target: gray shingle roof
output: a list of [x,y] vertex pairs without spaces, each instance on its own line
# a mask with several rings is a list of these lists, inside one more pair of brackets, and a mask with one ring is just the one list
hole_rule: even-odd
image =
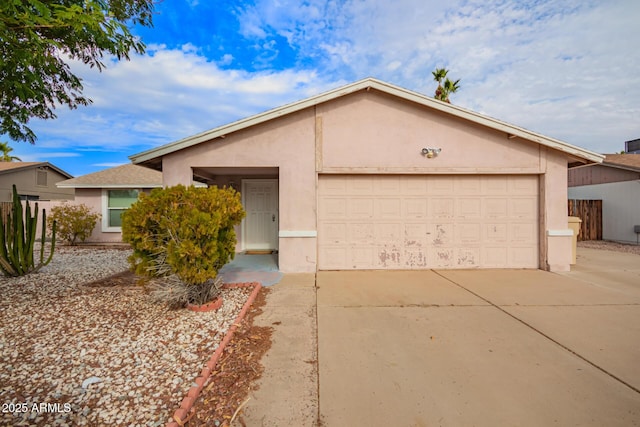
[[103,188],[124,187],[143,188],[162,187],[162,173],[148,168],[132,164],[123,165],[88,174],[60,182],[56,185],[61,188]]

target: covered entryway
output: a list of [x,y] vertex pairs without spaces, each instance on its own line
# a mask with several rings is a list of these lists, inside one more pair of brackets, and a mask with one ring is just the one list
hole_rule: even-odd
[[318,185],[318,270],[364,269],[491,268],[539,268],[538,208],[538,175],[320,175]]
[[244,233],[244,246],[245,250],[276,250],[278,247],[278,181],[274,179],[247,179],[242,181],[242,191],[243,205],[247,215],[243,221]]

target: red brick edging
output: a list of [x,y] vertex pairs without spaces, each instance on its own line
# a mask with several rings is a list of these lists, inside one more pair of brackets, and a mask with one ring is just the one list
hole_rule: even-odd
[[252,282],[250,283],[241,283],[225,284],[224,288],[254,287],[254,288],[237,317],[225,335],[223,339],[210,359],[202,370],[200,374],[195,380],[195,385],[190,388],[187,395],[182,401],[179,408],[174,412],[173,421],[166,424],[166,427],[183,427],[190,417],[189,414],[200,393],[209,379],[214,369],[226,346],[232,338],[234,333],[237,329],[256,297],[261,287],[260,282]]

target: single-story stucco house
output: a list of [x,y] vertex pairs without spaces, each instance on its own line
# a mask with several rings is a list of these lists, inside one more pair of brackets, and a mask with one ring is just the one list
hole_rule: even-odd
[[313,272],[319,270],[457,268],[537,268],[555,271],[569,270],[572,234],[567,225],[567,165],[602,162],[598,154],[375,79],[370,78],[129,157],[133,163],[163,172],[163,186],[188,185],[199,179],[211,185],[236,187],[241,192],[247,216],[239,230],[238,251],[253,249],[278,249],[279,267],[282,272]]
[[123,165],[84,175],[56,183],[59,188],[71,189],[75,191],[75,204],[85,204],[94,212],[101,214],[101,221],[94,229],[92,234],[85,242],[90,243],[111,243],[122,242],[121,214],[135,202],[141,192],[149,192],[152,188],[162,188],[162,173],[155,170],[131,164]]
[[637,244],[640,234],[636,232],[636,226],[640,226],[640,154],[606,154],[604,161],[600,164],[584,167],[570,168],[568,175],[568,198],[580,200],[602,200],[602,239],[607,240]]

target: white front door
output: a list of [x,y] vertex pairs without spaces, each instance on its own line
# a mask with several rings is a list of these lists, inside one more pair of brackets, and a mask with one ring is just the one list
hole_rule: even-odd
[[278,249],[278,180],[272,179],[257,179],[255,180],[242,180],[242,195],[244,208],[246,212],[246,216],[244,220],[243,235],[244,249],[249,250]]

